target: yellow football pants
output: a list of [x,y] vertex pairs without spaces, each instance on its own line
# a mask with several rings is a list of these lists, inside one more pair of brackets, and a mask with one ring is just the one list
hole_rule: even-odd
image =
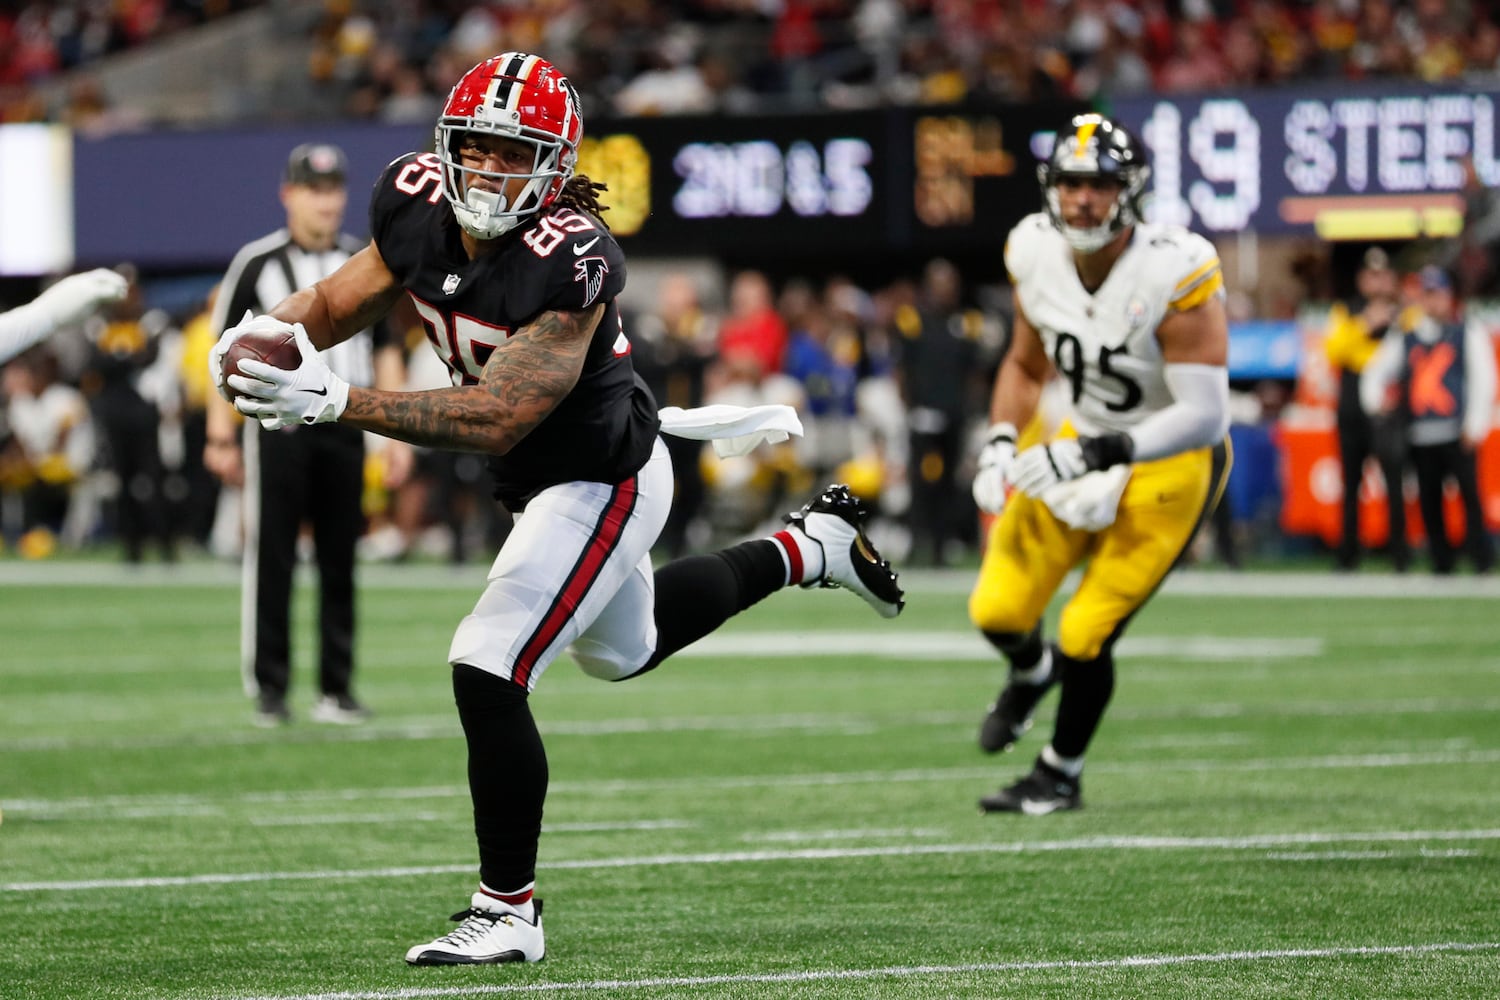
[[1160,585],[1222,493],[1230,465],[1227,439],[1218,462],[1211,447],[1134,465],[1113,525],[1096,532],[1081,531],[1056,518],[1043,502],[1016,492],[991,526],[985,555],[968,605],[972,624],[984,632],[1025,634],[1038,624],[1067,573],[1085,559],[1087,564],[1077,590],[1063,607],[1057,631],[1060,650],[1074,660],[1093,660]]

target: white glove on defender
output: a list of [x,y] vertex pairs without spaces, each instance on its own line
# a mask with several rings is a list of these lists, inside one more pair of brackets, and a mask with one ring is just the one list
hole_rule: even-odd
[[88,316],[102,303],[117,301],[124,298],[129,288],[129,280],[112,270],[101,268],[65,277],[51,286],[34,300],[34,306],[45,313],[55,326],[64,326],[79,322]]
[[258,419],[265,430],[277,430],[296,424],[309,425],[336,421],[347,405],[350,385],[333,373],[311,342],[302,324],[289,325],[261,316],[255,323],[267,320],[293,331],[301,356],[301,365],[293,372],[252,360],[241,361],[239,367],[244,374],[227,376],[228,386],[243,395],[234,398],[234,405],[241,414]]
[[1090,471],[1079,441],[1075,439],[1060,439],[1047,444],[1032,446],[1018,456],[1011,469],[1010,480],[1016,489],[1029,496],[1038,497],[1048,488],[1059,483],[1071,481]]
[[987,433],[986,442],[978,454],[977,470],[972,483],[972,495],[978,507],[986,513],[999,515],[1005,507],[1007,490],[1007,474],[1017,455],[1015,426],[1009,423],[1002,422],[992,426]]

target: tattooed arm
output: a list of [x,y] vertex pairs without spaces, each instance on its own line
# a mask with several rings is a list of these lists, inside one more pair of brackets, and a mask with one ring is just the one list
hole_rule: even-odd
[[313,345],[322,350],[341,342],[373,324],[390,311],[400,297],[402,289],[372,242],[351,257],[333,274],[289,296],[270,311],[270,315],[285,322],[303,324]]
[[387,392],[353,387],[340,421],[385,436],[423,446],[504,455],[544,419],[570,392],[580,376],[592,335],[606,308],[602,303],[582,312],[554,311],[544,313],[509,337],[488,359],[479,384],[417,392]]

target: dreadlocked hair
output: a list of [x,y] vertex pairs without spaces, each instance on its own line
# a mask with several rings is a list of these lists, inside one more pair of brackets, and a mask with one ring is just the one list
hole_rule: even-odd
[[568,180],[556,199],[556,203],[564,207],[589,214],[599,221],[608,230],[609,226],[603,219],[603,214],[610,209],[599,201],[598,194],[608,190],[607,185],[593,181],[587,175],[576,174]]

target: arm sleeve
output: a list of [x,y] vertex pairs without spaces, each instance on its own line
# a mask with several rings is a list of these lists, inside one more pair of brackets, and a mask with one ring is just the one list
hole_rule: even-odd
[[1464,434],[1474,442],[1482,441],[1489,431],[1496,394],[1496,368],[1494,346],[1491,339],[1477,324],[1469,323],[1466,329],[1465,361],[1466,403],[1463,425]]
[[34,302],[0,314],[0,363],[4,363],[44,339],[52,330],[54,325],[45,310],[37,308]]
[[1215,444],[1223,438],[1229,429],[1228,386],[1227,368],[1216,365],[1194,364],[1167,364],[1163,375],[1174,397],[1172,404],[1147,418],[1128,432],[1134,446],[1133,461],[1143,461],[1156,459]]

